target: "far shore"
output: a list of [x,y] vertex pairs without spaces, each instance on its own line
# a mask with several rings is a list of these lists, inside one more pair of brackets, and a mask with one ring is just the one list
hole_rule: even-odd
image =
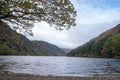
[[120,80],[120,77],[106,77],[94,76],[88,77],[84,76],[86,77],[82,76],[41,76],[26,74],[22,74],[8,73],[0,73],[0,80]]

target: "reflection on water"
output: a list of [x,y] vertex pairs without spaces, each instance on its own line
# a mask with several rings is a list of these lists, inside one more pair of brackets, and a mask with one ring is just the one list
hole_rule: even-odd
[[99,58],[84,58],[68,57],[56,57],[40,56],[0,56],[0,72],[11,71],[9,72],[19,73],[23,73],[39,75],[71,75],[82,76],[80,75],[87,76],[91,76],[95,75],[100,76],[120,76],[120,59],[115,59]]

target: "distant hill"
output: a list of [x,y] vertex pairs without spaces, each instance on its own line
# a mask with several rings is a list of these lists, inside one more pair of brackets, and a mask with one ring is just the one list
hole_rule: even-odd
[[18,33],[14,30],[13,30],[5,23],[1,21],[0,22],[0,55],[35,55],[46,56],[50,56],[63,55],[64,51],[63,51],[59,48],[56,46],[43,41],[31,41],[24,36]]
[[51,54],[61,56],[65,55],[65,52],[61,49],[55,45],[51,44],[47,42],[41,41],[31,41],[38,47],[36,49],[43,51],[43,52],[46,51],[46,54]]
[[61,48],[65,53],[66,51],[66,55],[73,49]]
[[120,24],[115,27],[103,33],[97,37],[91,40],[83,45],[78,47],[70,52],[68,55],[69,56],[80,56],[84,57],[82,56],[89,57],[120,57]]

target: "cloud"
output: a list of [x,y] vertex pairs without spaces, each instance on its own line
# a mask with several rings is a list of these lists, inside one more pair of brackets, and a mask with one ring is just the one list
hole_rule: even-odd
[[95,24],[106,23],[110,22],[111,24],[111,22],[116,21],[120,19],[119,12],[120,14],[120,9],[110,9],[104,10],[100,9],[96,9],[92,8],[94,9],[90,9],[86,11],[85,9],[84,13],[82,13],[78,12],[78,16],[79,15],[77,19],[77,23],[82,24]]
[[53,27],[52,26],[51,28],[49,24],[45,22],[40,22],[42,23],[36,23],[34,26],[33,30],[34,36],[33,37],[29,36],[28,38],[32,40],[39,40],[46,41],[50,43],[56,44],[63,47],[64,46],[72,46],[74,45],[67,40],[69,37],[68,33],[65,31],[61,31],[57,30]]
[[[61,33],[60,31],[56,30],[52,27],[48,26],[50,25],[45,22],[40,22],[42,23],[37,23],[33,26],[35,26],[35,28],[33,28],[33,31],[35,35],[42,35],[40,36],[45,35],[42,37],[50,37],[56,39],[56,38],[60,40],[62,40],[68,38],[67,32],[66,34],[65,32]],[[56,35],[56,33],[57,33],[57,34]],[[59,37],[58,38],[58,36],[59,36]]]
[[[78,14],[77,19],[78,26],[80,24],[94,24],[105,23],[106,21],[106,23],[110,22],[110,23],[114,21],[120,20],[120,14],[119,16],[120,11],[120,7],[116,8],[107,8],[100,6],[99,5],[103,4],[102,3],[100,4],[100,2],[104,1],[102,0],[99,1],[97,0],[94,2],[92,0],[92,3],[96,3],[93,5],[97,4],[97,6],[94,6],[89,3],[83,1],[90,1],[88,0],[81,1],[81,4],[79,0],[73,0],[75,1],[72,0],[73,4],[74,3],[77,10],[77,16]],[[100,7],[99,8],[95,8],[98,6]]]
[[[49,42],[53,44],[55,44],[59,46],[60,47],[74,48],[78,46],[83,44],[93,38],[97,36],[101,33],[113,27],[119,23],[120,21],[120,14],[119,16],[120,10],[120,6],[116,6],[115,4],[111,2],[112,3],[107,4],[106,0],[71,0],[74,5],[76,10],[77,10],[77,17],[76,22],[77,26],[72,28],[68,31],[67,30],[61,31],[59,31],[55,29],[54,28],[49,26],[50,25],[44,22],[38,23],[36,23],[33,29],[34,35],[33,37],[29,37],[29,39],[33,40],[38,39],[36,40],[41,40]],[[117,2],[116,4],[118,4]],[[113,4],[115,5],[112,5]]]

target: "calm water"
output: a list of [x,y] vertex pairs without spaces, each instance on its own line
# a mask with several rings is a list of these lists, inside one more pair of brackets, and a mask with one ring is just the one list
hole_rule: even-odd
[[38,75],[65,75],[70,76],[68,75],[79,76],[94,76],[92,75],[101,76],[120,76],[120,59],[110,59],[104,58],[106,59],[100,58],[84,58],[68,57],[55,57],[39,56],[0,56],[0,72],[3,72],[7,71],[17,73],[24,73]]

